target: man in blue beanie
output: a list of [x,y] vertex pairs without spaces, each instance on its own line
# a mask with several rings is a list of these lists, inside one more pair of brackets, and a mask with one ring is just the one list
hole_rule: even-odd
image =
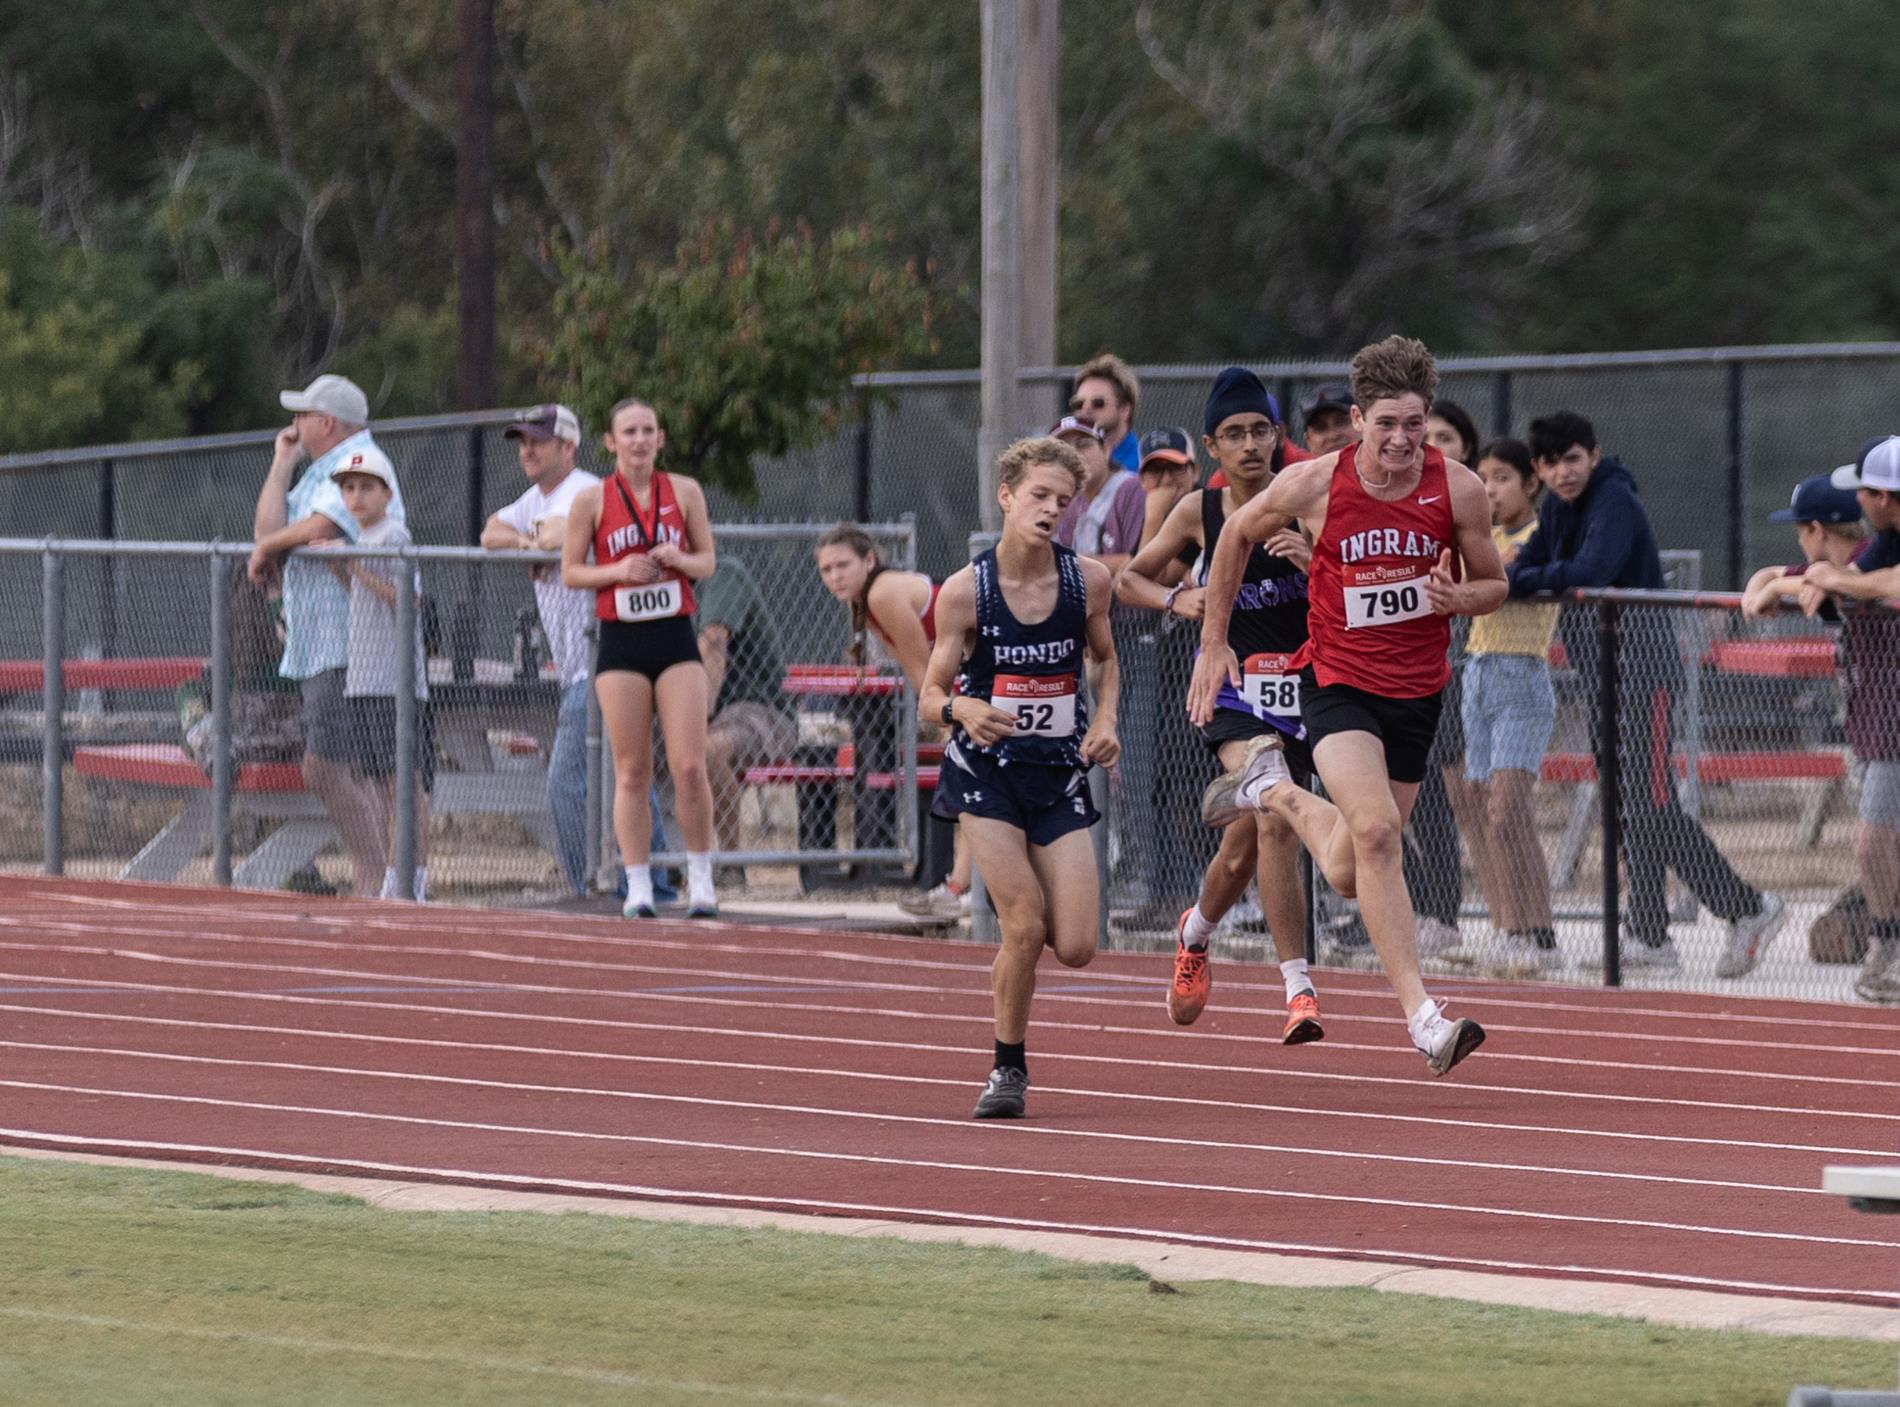
[[[1118,590],[1121,601],[1194,621],[1200,615],[1206,568],[1227,518],[1267,487],[1288,455],[1277,405],[1258,377],[1243,367],[1229,367],[1217,375],[1205,406],[1203,443],[1223,482],[1183,496],[1120,577]],[[1305,786],[1313,766],[1300,718],[1300,685],[1291,658],[1306,644],[1307,577],[1311,546],[1298,526],[1290,525],[1250,552],[1232,614],[1230,634],[1244,667],[1241,685],[1223,689],[1201,736],[1226,770],[1242,767],[1251,740],[1270,735],[1279,739],[1295,777]],[[1181,914],[1167,1008],[1176,1024],[1191,1024],[1204,1008],[1211,986],[1208,945],[1216,926],[1256,879],[1289,1002],[1283,1042],[1296,1045],[1323,1037],[1316,993],[1305,956],[1305,902],[1299,871],[1300,840],[1283,819],[1249,813],[1224,826],[1219,850],[1206,872],[1196,903]],[[1202,562],[1202,575],[1168,587],[1181,560]]]

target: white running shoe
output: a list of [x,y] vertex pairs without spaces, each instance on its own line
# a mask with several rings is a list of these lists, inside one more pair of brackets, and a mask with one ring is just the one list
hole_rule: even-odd
[[897,904],[902,911],[914,917],[952,924],[968,917],[971,910],[971,897],[968,889],[959,893],[940,883],[927,891],[907,893],[898,899]]
[[1256,809],[1240,799],[1241,790],[1258,781],[1269,786],[1291,779],[1283,754],[1283,741],[1278,731],[1269,731],[1248,741],[1242,765],[1233,772],[1224,773],[1208,785],[1203,794],[1201,811],[1204,824],[1214,828],[1223,827]]
[[1441,959],[1462,946],[1463,939],[1461,931],[1456,925],[1437,918],[1420,916],[1416,921],[1416,952],[1419,959]]
[[1528,934],[1512,933],[1503,936],[1490,959],[1482,965],[1483,975],[1499,978],[1543,978],[1562,968],[1562,954],[1558,948],[1540,948]]
[[1755,915],[1738,919],[1730,923],[1727,944],[1715,968],[1717,978],[1730,979],[1745,976],[1754,970],[1787,917],[1787,904],[1779,895],[1763,892],[1760,897],[1761,910]]
[[1427,1059],[1428,1066],[1434,1076],[1443,1076],[1483,1043],[1485,1035],[1481,1025],[1467,1018],[1449,1020],[1442,1015],[1442,1003],[1439,1003],[1423,1024],[1410,1030],[1414,1045]]

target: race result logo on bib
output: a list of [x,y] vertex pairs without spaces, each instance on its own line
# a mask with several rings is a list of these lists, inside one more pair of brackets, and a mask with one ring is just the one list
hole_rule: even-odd
[[1432,609],[1426,594],[1427,575],[1419,574],[1416,566],[1372,567],[1346,572],[1343,591],[1347,629],[1384,626],[1431,615]]

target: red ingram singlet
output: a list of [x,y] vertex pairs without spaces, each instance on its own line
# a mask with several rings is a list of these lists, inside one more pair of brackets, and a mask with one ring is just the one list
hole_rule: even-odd
[[1462,575],[1454,543],[1454,520],[1444,459],[1439,450],[1426,445],[1420,482],[1407,498],[1389,502],[1374,499],[1365,490],[1355,469],[1357,443],[1341,450],[1330,485],[1326,519],[1309,567],[1309,641],[1300,662],[1311,663],[1320,686],[1342,684],[1390,699],[1424,698],[1444,690],[1449,680],[1450,617],[1434,613],[1425,597],[1426,579],[1443,551],[1451,547],[1454,576]]
[[[928,642],[934,646],[936,639],[936,627],[935,614],[937,603],[941,590],[941,583],[931,579],[928,600],[919,618]],[[875,631],[887,647],[893,647],[894,643],[888,633],[872,618],[869,622],[871,629]]]
[[[657,470],[652,474],[650,490],[651,512],[643,517],[623,477],[616,470],[602,484],[600,513],[594,541],[596,564],[607,565],[629,555],[643,554],[662,541],[671,541],[683,549],[687,547],[684,519],[668,475]],[[650,583],[604,587],[597,590],[596,612],[599,619],[632,622],[693,615],[697,605],[690,579],[675,571],[669,571]]]

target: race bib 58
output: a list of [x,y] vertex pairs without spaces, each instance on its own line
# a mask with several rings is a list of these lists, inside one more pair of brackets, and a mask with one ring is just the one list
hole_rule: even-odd
[[1076,679],[1071,675],[1048,677],[997,674],[994,679],[991,707],[1015,715],[1015,736],[1064,737],[1074,735],[1077,709]]
[[1300,716],[1300,676],[1292,667],[1292,656],[1287,654],[1255,654],[1247,657],[1243,664],[1242,698],[1256,716],[1296,719]]
[[681,615],[683,599],[680,583],[675,579],[614,589],[614,599],[617,619],[624,622],[649,621]]

